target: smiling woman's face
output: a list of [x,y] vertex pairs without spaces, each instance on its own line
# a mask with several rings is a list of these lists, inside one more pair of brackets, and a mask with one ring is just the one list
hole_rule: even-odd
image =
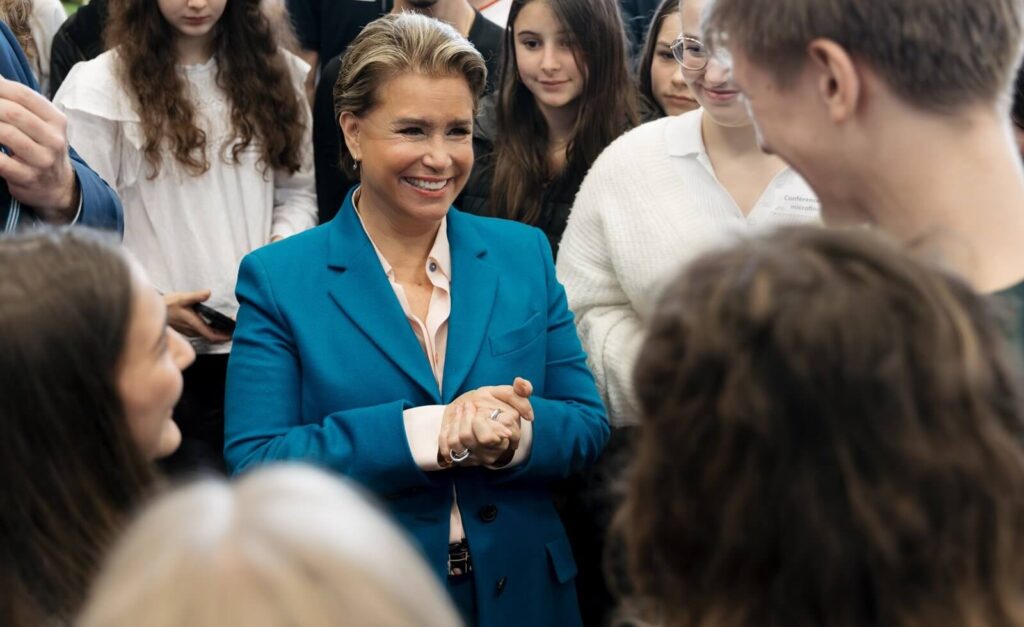
[[441,221],[465,185],[473,164],[472,129],[474,110],[474,100],[467,79],[460,77],[435,77],[403,73],[377,88],[374,99],[377,104],[361,117],[346,111],[339,120],[349,152],[360,165],[360,208],[380,214],[394,224],[419,225]]
[[[732,127],[748,126],[752,124],[749,114],[741,98],[740,92],[732,80],[731,69],[716,56],[712,56],[702,70],[683,70],[683,76],[692,94],[716,124]],[[681,22],[683,35],[700,40],[701,36],[700,21],[707,0],[684,0],[681,7]]]
[[132,261],[132,305],[124,347],[118,366],[117,386],[124,413],[132,438],[144,457],[151,460],[167,456],[177,449],[181,440],[181,433],[172,418],[172,412],[182,393],[182,371],[194,361],[195,354],[190,344],[180,335],[167,325],[166,306],[163,299],[148,280],[140,266]]

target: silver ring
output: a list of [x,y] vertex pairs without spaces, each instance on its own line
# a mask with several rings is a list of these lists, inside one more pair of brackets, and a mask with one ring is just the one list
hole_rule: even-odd
[[453,463],[459,463],[464,461],[470,456],[471,452],[468,448],[460,453],[451,452],[450,458]]
[[497,420],[498,416],[502,413],[500,409],[496,408],[490,413],[489,418],[491,421]]

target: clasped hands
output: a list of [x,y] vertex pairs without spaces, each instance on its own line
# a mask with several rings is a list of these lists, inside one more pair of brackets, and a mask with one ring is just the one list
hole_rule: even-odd
[[461,395],[445,408],[438,439],[438,463],[444,469],[456,463],[463,466],[486,466],[499,467],[507,465],[512,459],[519,444],[521,432],[521,420],[533,421],[534,413],[529,399],[533,391],[532,384],[525,379],[517,377],[512,385],[482,387]]

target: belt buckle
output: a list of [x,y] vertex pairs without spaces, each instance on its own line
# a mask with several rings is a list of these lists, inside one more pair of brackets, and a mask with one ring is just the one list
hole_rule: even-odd
[[465,540],[455,543],[449,544],[448,555],[448,576],[453,577],[467,575],[473,571],[472,563],[469,551],[468,544]]

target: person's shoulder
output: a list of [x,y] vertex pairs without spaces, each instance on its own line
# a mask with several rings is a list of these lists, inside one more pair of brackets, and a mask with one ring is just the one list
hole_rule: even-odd
[[103,89],[109,89],[112,83],[117,83],[117,50],[109,50],[91,59],[78,62],[65,79],[65,85],[83,86],[84,87],[97,86]]
[[342,53],[332,57],[325,63],[321,67],[318,85],[318,90],[321,83],[328,88],[328,91],[333,91],[334,86],[340,73],[342,59],[344,51]]
[[26,83],[25,77],[20,76],[20,72],[31,72],[28,68],[28,62],[15,36],[6,23],[0,21],[0,67],[0,71],[6,79]]
[[54,103],[66,110],[77,110],[103,118],[118,121],[139,121],[139,117],[131,103],[117,76],[117,54],[115,49],[103,53],[91,60],[77,63],[72,67],[54,98]]
[[[499,52],[503,42],[505,31],[503,27],[497,24],[486,17],[481,12],[477,11],[475,18],[468,36],[468,39],[479,49],[483,46],[489,49],[487,51]],[[479,52],[485,52],[483,49]]]
[[309,73],[311,66],[299,56],[284,48],[280,48],[280,53],[283,58],[292,78],[297,79],[302,83],[304,83]]
[[660,118],[643,123],[629,130],[614,141],[612,145],[617,143],[621,145],[630,146],[657,143],[657,140],[663,138],[667,129],[677,117],[665,116]]
[[330,237],[331,221],[261,247],[251,252],[246,256],[259,260],[266,268],[278,268],[287,271],[297,265],[301,266],[308,270],[311,262],[319,254],[326,255],[327,245]]
[[642,171],[649,166],[651,161],[666,155],[665,140],[666,131],[673,118],[663,117],[637,126],[617,138],[603,150],[591,168],[591,172],[612,171]]
[[528,246],[539,239],[546,239],[543,231],[536,227],[512,220],[494,217],[477,215],[456,210],[449,214],[449,220],[458,220],[481,238],[481,242],[490,245],[495,245],[502,249],[517,250],[522,251],[524,245]]

